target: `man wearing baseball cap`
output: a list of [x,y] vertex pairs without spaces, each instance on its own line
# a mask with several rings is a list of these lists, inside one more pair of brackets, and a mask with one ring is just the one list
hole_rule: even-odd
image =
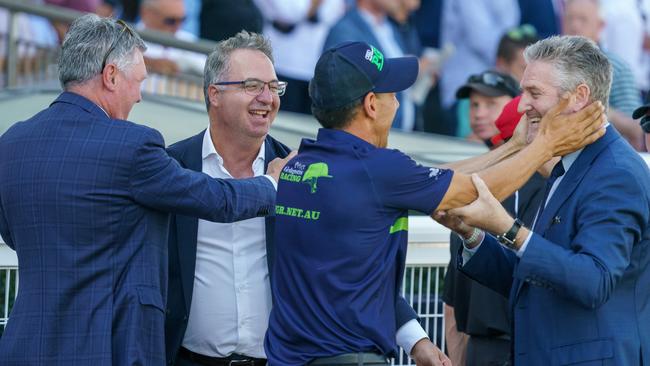
[[491,138],[499,132],[495,125],[495,121],[504,106],[520,93],[519,86],[515,79],[508,75],[497,71],[488,70],[479,74],[471,75],[468,79],[466,83],[457,90],[456,95],[457,99],[465,99],[469,98],[470,106],[470,127],[472,132],[469,138],[485,142],[489,147],[493,146]]
[[[388,365],[388,358],[396,355],[396,343],[400,343],[419,365],[450,365],[449,361],[423,334],[417,335],[410,326],[417,323],[414,312],[399,294],[405,267],[409,210],[416,210],[432,216],[436,210],[445,210],[469,203],[478,196],[469,176],[460,172],[471,172],[496,164],[480,174],[497,197],[505,198],[528,179],[535,169],[553,156],[578,149],[602,135],[603,109],[598,104],[579,114],[561,115],[556,111],[540,123],[545,126],[533,142],[525,147],[519,137],[484,155],[448,165],[459,171],[421,166],[399,151],[386,148],[390,126],[398,106],[395,93],[410,87],[417,77],[418,63],[415,57],[385,58],[376,47],[362,42],[347,42],[328,50],[320,57],[309,87],[314,115],[324,128],[319,130],[316,140],[304,139],[295,158],[288,163],[281,173],[276,201],[275,254],[270,253],[274,266],[270,274],[273,302],[265,344],[269,365]],[[469,241],[480,240],[477,231],[461,233]],[[516,158],[506,159],[516,153]]]

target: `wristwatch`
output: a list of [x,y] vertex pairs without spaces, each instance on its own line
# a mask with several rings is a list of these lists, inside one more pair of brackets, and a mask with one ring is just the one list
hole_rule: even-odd
[[511,228],[506,232],[496,237],[498,242],[507,247],[511,249],[516,249],[515,244],[515,240],[518,232],[523,225],[524,225],[522,221],[516,218]]

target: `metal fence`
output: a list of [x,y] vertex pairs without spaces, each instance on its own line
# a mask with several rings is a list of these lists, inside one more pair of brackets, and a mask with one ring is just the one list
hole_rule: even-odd
[[[33,86],[47,86],[58,85],[57,64],[59,46],[37,43],[30,39],[28,22],[30,17],[40,17],[49,21],[63,23],[69,23],[84,13],[54,6],[32,4],[16,0],[0,0],[0,11],[7,13],[6,29],[0,29],[0,88],[23,88]],[[203,101],[202,76],[190,73],[178,73],[171,75],[157,74],[150,70],[149,77],[143,84],[143,91],[153,94],[166,95],[194,101]],[[207,54],[214,48],[215,43],[208,40],[184,41],[167,34],[148,30],[136,30],[147,43],[196,53]]]

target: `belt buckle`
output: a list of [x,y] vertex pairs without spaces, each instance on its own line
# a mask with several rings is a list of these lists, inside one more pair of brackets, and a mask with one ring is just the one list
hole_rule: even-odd
[[228,364],[228,366],[253,366],[255,365],[254,360],[250,359],[248,360],[230,360]]

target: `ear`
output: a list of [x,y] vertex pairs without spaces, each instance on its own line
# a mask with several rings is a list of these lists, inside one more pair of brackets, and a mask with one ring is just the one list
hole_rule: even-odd
[[374,92],[370,92],[364,97],[363,102],[363,106],[364,112],[368,118],[375,120],[377,117],[377,110],[376,106],[377,98],[376,94]]
[[211,105],[215,106],[215,107],[219,105],[219,98],[220,90],[214,85],[209,85],[208,88],[208,97]]
[[575,95],[575,100],[574,105],[570,106],[570,109],[574,112],[578,111],[582,109],[590,103],[590,99],[591,95],[590,88],[585,84],[579,84],[574,93]]
[[118,82],[117,77],[118,71],[117,67],[113,64],[107,64],[101,74],[102,80],[104,87],[111,91],[115,91]]

